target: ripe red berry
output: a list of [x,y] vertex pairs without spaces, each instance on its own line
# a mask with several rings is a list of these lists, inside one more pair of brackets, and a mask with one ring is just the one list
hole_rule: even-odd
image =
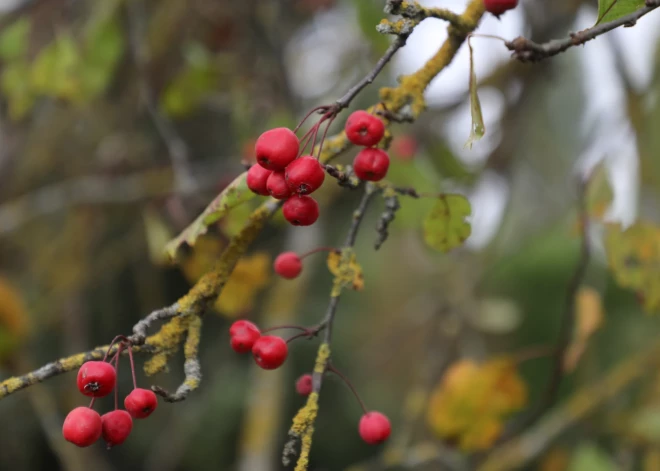
[[366,148],[359,152],[355,158],[353,164],[353,168],[356,176],[362,180],[373,181],[378,181],[382,179],[386,176],[389,167],[390,161],[388,154],[384,150],[373,148]]
[[487,11],[492,14],[499,17],[502,14],[507,11],[515,8],[518,4],[518,0],[484,0],[484,4]]
[[261,336],[255,343],[252,349],[253,356],[257,364],[262,368],[268,370],[276,369],[283,364],[287,357],[288,353],[288,347],[286,343],[282,338],[274,336]]
[[132,417],[138,419],[142,419],[148,417],[156,408],[158,403],[157,398],[154,392],[150,390],[141,388],[136,388],[125,398],[124,403],[125,409],[129,412]]
[[255,150],[257,162],[263,167],[270,170],[279,171],[283,171],[287,165],[293,161],[297,156],[299,151],[299,141],[295,134],[288,128],[276,128],[267,131],[260,135],[255,144]]
[[80,368],[77,377],[77,387],[82,394],[92,397],[103,397],[109,394],[114,389],[116,382],[116,370],[111,364],[103,361],[90,361],[83,364]]
[[297,379],[296,385],[296,389],[297,393],[303,396],[307,396],[312,392],[313,388],[313,379],[311,374],[304,374]]
[[393,154],[401,160],[407,161],[412,159],[417,151],[418,144],[416,139],[412,136],[402,135],[394,138],[391,144],[390,148]]
[[301,195],[295,195],[286,200],[282,208],[285,219],[295,226],[308,226],[312,224],[318,219],[319,213],[318,203],[312,197]]
[[267,181],[272,172],[272,171],[264,168],[260,165],[254,165],[250,167],[247,173],[247,185],[250,190],[259,195],[268,196],[269,194],[267,187]]
[[292,193],[286,181],[284,172],[280,171],[273,171],[270,175],[267,180],[267,190],[269,194],[273,197],[277,199],[285,199],[289,197]]
[[233,323],[229,330],[230,336],[230,342],[232,349],[238,353],[246,353],[251,351],[254,344],[261,335],[260,331],[256,325],[251,322],[244,320],[238,320]]
[[124,410],[114,410],[101,416],[102,424],[102,434],[103,438],[106,442],[108,447],[119,445],[123,443],[129,435],[133,426],[133,421],[130,414]]
[[96,442],[100,437],[102,433],[102,421],[100,415],[95,411],[87,407],[77,407],[70,412],[66,417],[63,424],[62,432],[65,439],[70,442],[80,447],[86,447]]
[[382,138],[385,131],[384,123],[377,117],[363,110],[359,110],[352,113],[346,121],[345,130],[347,137],[353,144],[364,146],[375,146]]
[[283,278],[290,279],[296,278],[301,272],[303,268],[301,258],[294,252],[283,252],[274,260],[274,271]]
[[285,171],[286,180],[289,187],[293,192],[301,194],[309,194],[313,192],[321,186],[325,178],[325,172],[322,166],[318,160],[312,156],[302,156],[288,165]]
[[381,413],[377,412],[368,412],[361,417],[359,424],[359,433],[363,441],[369,444],[376,444],[381,443],[389,437],[391,432],[391,425],[389,419]]

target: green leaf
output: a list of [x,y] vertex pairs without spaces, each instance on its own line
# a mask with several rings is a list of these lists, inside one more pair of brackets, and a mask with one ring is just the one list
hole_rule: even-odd
[[88,100],[96,97],[105,91],[112,78],[117,65],[122,56],[125,45],[123,32],[116,16],[110,16],[100,21],[95,22],[87,32],[85,41],[82,61],[80,65],[80,77],[82,84],[81,94],[83,99]]
[[186,53],[187,67],[180,71],[166,89],[161,104],[164,111],[171,116],[184,116],[194,111],[205,98],[213,91],[218,80],[218,72],[208,52],[200,45],[195,44],[188,47]]
[[444,253],[461,245],[471,235],[471,225],[464,219],[471,214],[471,206],[468,200],[464,196],[452,194],[447,194],[439,197],[431,211],[423,222],[424,239],[427,244],[432,248]]
[[484,126],[482,111],[477,91],[478,87],[474,66],[473,49],[468,38],[469,55],[470,59],[470,72],[469,85],[470,105],[472,122],[470,135],[464,147],[471,149],[474,142],[479,140],[485,135],[485,124]]
[[165,249],[167,254],[173,259],[176,255],[177,249],[183,244],[194,245],[198,237],[207,232],[208,226],[216,222],[234,208],[243,203],[252,199],[255,195],[247,186],[246,176],[247,171],[240,175],[215,198],[207,207],[200,216],[175,238],[168,243]]
[[47,46],[41,50],[32,65],[31,76],[31,82],[34,92],[57,98],[74,99],[79,92],[79,78],[76,73],[80,62],[80,58],[76,44],[70,33],[64,32],[58,36]]
[[598,13],[598,17],[596,24],[612,21],[632,13],[645,6],[645,0],[599,0]]
[[28,63],[24,61],[15,61],[10,63],[2,70],[2,74],[0,78],[0,88],[8,101],[8,111],[9,115],[12,120],[19,120],[26,116],[33,106],[35,101],[35,96],[30,85],[30,67]]
[[619,468],[615,463],[603,450],[592,444],[588,444],[582,445],[574,452],[567,471],[617,471]]
[[13,23],[0,34],[0,58],[7,61],[24,57],[27,52],[29,41],[29,36],[31,28],[31,24],[29,18],[23,17]]
[[617,283],[621,286],[635,291],[644,309],[649,312],[656,312],[660,311],[660,262],[660,229],[651,223],[640,221],[623,231],[619,225],[609,224],[606,228],[605,246],[609,267]]

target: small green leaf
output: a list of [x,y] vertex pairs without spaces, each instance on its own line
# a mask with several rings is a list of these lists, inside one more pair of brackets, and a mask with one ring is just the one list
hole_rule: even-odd
[[645,6],[645,0],[599,0],[598,13],[598,18],[596,24],[609,22],[632,13]]
[[471,149],[474,142],[479,140],[485,135],[485,124],[484,126],[482,111],[477,91],[478,87],[474,66],[473,49],[468,38],[469,55],[470,59],[470,72],[469,85],[470,105],[472,122],[470,135],[464,147]]
[[23,17],[14,22],[5,30],[0,35],[0,58],[7,61],[19,58],[24,57],[27,52],[29,41],[29,36],[31,28],[31,24],[29,18]]
[[581,445],[574,453],[569,464],[568,471],[617,471],[619,468],[615,463],[603,450],[592,444],[588,444],[584,445]]
[[7,97],[8,103],[8,111],[9,115],[12,120],[19,120],[26,116],[33,106],[35,101],[35,96],[32,91],[29,80],[30,72],[30,67],[28,63],[24,61],[13,61],[6,66],[2,71],[0,79],[0,87],[3,94]]
[[92,24],[86,35],[80,73],[82,98],[88,100],[96,97],[105,91],[111,79],[125,47],[124,36],[119,22],[114,15]]
[[194,245],[198,237],[207,232],[208,226],[216,222],[234,208],[243,203],[252,199],[255,195],[247,186],[246,176],[247,171],[240,175],[216,197],[198,217],[183,231],[166,245],[166,253],[173,259],[176,255],[177,249],[184,243]]
[[431,211],[426,218],[423,225],[424,235],[424,240],[430,247],[439,251],[445,253],[461,245],[471,235],[471,225],[465,220],[471,213],[471,206],[468,200],[464,196],[452,194],[447,194],[439,197]]
[[34,92],[55,98],[74,99],[79,93],[79,78],[76,74],[80,61],[77,45],[69,32],[64,32],[55,38],[51,43],[41,50],[32,65],[31,76],[31,82]]

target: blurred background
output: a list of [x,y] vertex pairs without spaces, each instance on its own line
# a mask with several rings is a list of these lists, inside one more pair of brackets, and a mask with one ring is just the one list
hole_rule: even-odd
[[[2,0],[0,24],[0,375],[4,378],[27,372],[49,361],[109,342],[152,310],[178,300],[212,264],[259,200],[238,207],[181,257],[178,267],[168,264],[161,249],[252,161],[254,139],[269,126],[293,126],[312,107],[333,102],[371,69],[391,40],[374,30],[383,15],[384,0],[48,0]],[[365,273],[365,291],[343,296],[335,325],[334,364],[352,379],[368,407],[387,413],[395,427],[387,446],[369,447],[356,434],[361,410],[348,389],[333,377],[324,382],[310,470],[472,469],[470,459],[495,442],[488,432],[467,448],[432,425],[439,411],[428,400],[442,385],[443,372],[460,361],[483,362],[508,352],[518,359],[523,387],[516,411],[534,403],[546,386],[551,362],[542,354],[555,344],[568,283],[578,259],[580,239],[576,224],[576,179],[598,163],[615,196],[602,217],[627,225],[639,217],[658,223],[660,96],[660,13],[652,12],[632,28],[621,29],[537,65],[514,62],[500,40],[472,39],[487,135],[470,150],[462,148],[470,129],[467,47],[427,90],[428,110],[414,125],[394,125],[389,180],[421,191],[462,193],[473,203],[472,234],[465,247],[446,255],[434,253],[423,242],[421,226],[434,201],[404,199],[383,248],[373,251],[382,200],[372,205],[355,248]],[[327,182],[318,193],[322,210],[319,222],[308,228],[290,228],[278,215],[260,236],[205,319],[200,357],[204,376],[201,388],[180,404],[162,404],[150,419],[138,422],[126,443],[107,452],[101,444],[82,450],[63,441],[60,426],[69,409],[85,404],[70,373],[0,400],[0,470],[218,470],[267,471],[282,469],[281,452],[292,417],[305,400],[295,394],[295,379],[312,368],[317,342],[297,342],[285,367],[267,372],[229,350],[227,328],[234,318],[247,317],[264,326],[287,323],[314,325],[325,311],[332,279],[321,253],[307,258],[302,278],[287,283],[272,276],[271,261],[279,251],[341,245],[360,195]],[[660,376],[652,368],[605,406],[569,424],[526,468],[546,470],[660,469]],[[657,320],[643,313],[634,294],[617,286],[609,274],[598,226],[590,233],[593,257],[585,279],[596,325],[560,392],[562,401],[601,378],[621,361],[651,345],[660,331]],[[519,7],[498,19],[486,17],[479,32],[511,39],[521,34],[540,42],[591,26],[597,17],[595,0],[522,0]],[[418,27],[384,73],[351,104],[356,109],[378,102],[378,87],[392,85],[398,75],[415,72],[437,49],[447,34],[444,23],[429,19]],[[169,373],[147,378],[138,370],[138,383],[175,388],[183,379],[181,358],[171,362]],[[464,0],[420,1],[462,12]],[[124,367],[119,386],[128,393],[131,379]],[[109,399],[98,402],[101,413],[112,406]],[[338,160],[350,163],[352,152]]]

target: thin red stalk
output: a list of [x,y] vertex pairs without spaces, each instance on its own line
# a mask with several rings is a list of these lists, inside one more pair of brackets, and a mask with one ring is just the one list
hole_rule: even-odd
[[115,410],[119,409],[118,408],[118,388],[119,384],[118,373],[119,360],[121,352],[123,348],[123,344],[120,344],[117,352],[115,356],[115,366],[116,380],[114,394]]
[[[328,122],[325,129],[320,142],[318,154],[317,159],[319,159],[320,160],[323,148],[324,143],[331,125],[336,116],[337,115],[333,113],[328,119]],[[313,148],[312,151],[313,153]]]
[[128,350],[130,362],[132,377],[134,388],[134,389],[137,388],[136,376],[135,371],[132,349],[131,345],[129,343],[128,348]]
[[296,325],[281,325],[277,326],[274,326],[261,331],[262,334],[282,329],[294,329],[302,331],[306,333],[309,333],[309,329],[305,327]]
[[309,331],[307,331],[295,335],[287,340],[286,341],[287,344],[299,338],[305,337],[309,337],[310,335]]
[[310,116],[316,112],[321,110],[325,110],[324,111],[328,109],[328,105],[323,105],[314,108],[308,112],[305,116],[296,127],[293,131],[295,134],[299,129]]
[[96,399],[97,398],[93,397],[90,402],[89,407],[91,409],[93,409],[94,404]]
[[369,413],[366,407],[364,403],[353,385],[348,379],[348,378],[339,371],[333,366],[329,364],[327,367],[327,370],[335,374],[348,386],[356,398],[360,405],[360,406],[365,414]]
[[304,155],[306,149],[311,139],[311,138],[314,134],[315,128],[317,132],[318,130],[319,123],[317,123],[309,129],[307,132],[301,139],[301,146],[298,157]]
[[301,260],[305,258],[310,255],[320,252],[334,252],[338,251],[338,249],[333,247],[319,247],[317,248],[309,251],[299,256]]
[[112,341],[109,346],[107,351],[102,361],[106,361],[108,356],[114,345],[118,340],[127,341],[128,341],[126,337],[122,335],[117,335]]

